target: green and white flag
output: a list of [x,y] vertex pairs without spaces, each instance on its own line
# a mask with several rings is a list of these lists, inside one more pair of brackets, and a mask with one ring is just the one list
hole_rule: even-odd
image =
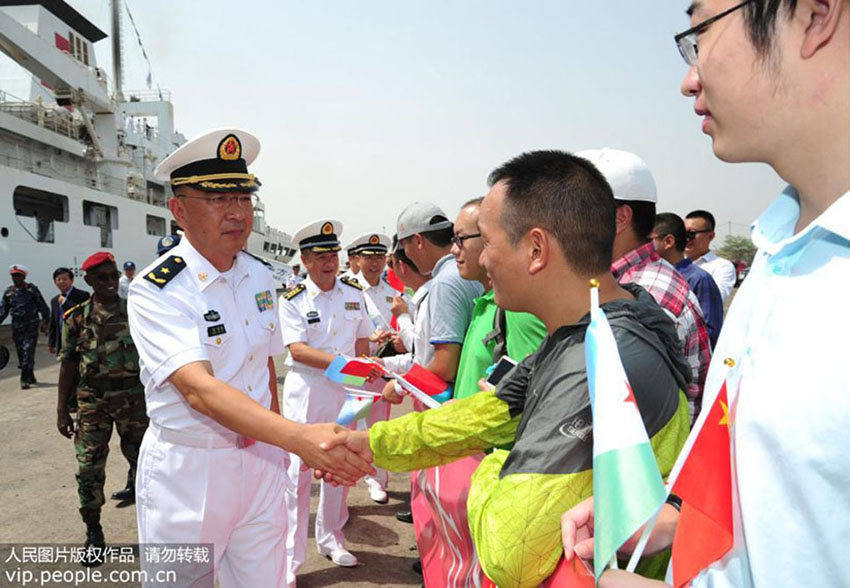
[[[594,505],[594,569],[597,580],[623,543],[660,510],[666,498],[665,487],[643,422],[620,358],[613,332],[603,310],[599,308],[597,290],[592,288],[591,320],[585,337],[586,363],[593,418],[593,483]],[[632,569],[636,561],[629,565]]]

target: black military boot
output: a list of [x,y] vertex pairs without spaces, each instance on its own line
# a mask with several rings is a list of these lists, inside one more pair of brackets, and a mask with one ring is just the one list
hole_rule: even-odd
[[26,379],[26,375],[25,371],[22,371],[20,378],[20,385],[22,390],[26,390],[30,388],[30,384],[27,378]]
[[83,566],[90,567],[96,567],[104,564],[105,554],[105,540],[102,528],[100,522],[100,511],[94,512],[91,511],[83,513],[83,519],[87,527],[86,534],[86,540],[84,546],[84,551],[81,562]]
[[111,500],[125,501],[129,504],[135,503],[135,474],[133,469],[128,470],[126,487],[119,491],[114,492],[111,496]]

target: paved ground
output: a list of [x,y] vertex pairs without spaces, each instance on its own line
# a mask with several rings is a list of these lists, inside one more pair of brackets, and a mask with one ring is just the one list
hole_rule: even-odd
[[[58,434],[55,424],[56,389],[59,367],[46,350],[46,337],[40,336],[35,373],[40,385],[26,391],[20,389],[16,358],[9,326],[0,328],[0,343],[8,347],[12,356],[8,366],[0,372],[0,473],[0,543],[83,543],[84,528],[79,516],[75,480],[76,464],[72,442]],[[410,567],[417,560],[412,526],[400,523],[393,517],[409,487],[409,477],[401,474],[391,475],[389,505],[378,505],[371,501],[363,484],[352,489],[349,496],[351,519],[345,530],[349,549],[358,556],[361,566],[349,569],[338,568],[316,553],[311,530],[307,561],[299,578],[299,588],[334,586],[419,586],[422,580]],[[107,541],[115,546],[136,542],[135,507],[115,508],[115,502],[109,501],[101,515]],[[115,433],[112,439],[105,490],[107,496],[124,486],[127,468]],[[314,483],[314,510],[318,488]]]

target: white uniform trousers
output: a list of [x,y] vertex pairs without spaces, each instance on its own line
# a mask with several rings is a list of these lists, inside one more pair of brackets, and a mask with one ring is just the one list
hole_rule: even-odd
[[[294,421],[304,423],[332,423],[336,421],[345,400],[345,392],[341,385],[331,382],[321,374],[320,369],[310,374],[306,368],[296,368],[288,373],[284,382],[283,403],[284,416]],[[311,488],[313,470],[301,471],[302,459],[292,453],[289,468],[290,483],[286,492],[286,509],[289,518],[286,541],[287,563],[287,581],[292,584],[298,571],[305,560],[310,507]],[[320,485],[319,501],[315,525],[315,537],[319,553],[325,555],[345,546],[342,530],[349,517],[347,504],[348,486],[335,487],[322,481]]]
[[[383,400],[379,400],[372,405],[369,416],[358,424],[358,430],[365,430],[378,422],[389,420],[391,408],[391,404]],[[363,479],[368,487],[378,487],[386,491],[388,483],[388,474],[387,470],[375,467],[376,473],[374,476],[368,475]],[[387,381],[381,377],[374,382],[365,386],[366,390],[381,393]]]
[[[151,423],[141,445],[136,482],[137,502],[137,519],[140,543],[213,543],[214,572],[222,588],[285,587],[285,540],[287,520],[284,510],[284,500],[287,478],[288,453],[278,447],[258,442],[243,448],[222,442],[223,437],[184,435],[176,431],[164,431]],[[183,570],[174,586],[193,586],[198,580],[192,570]],[[210,448],[187,445],[187,441],[197,445],[199,440]],[[206,585],[207,578],[197,584]]]

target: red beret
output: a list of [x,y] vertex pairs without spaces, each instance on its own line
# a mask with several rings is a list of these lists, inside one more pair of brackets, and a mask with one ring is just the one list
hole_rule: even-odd
[[115,262],[115,258],[112,253],[101,251],[90,256],[82,263],[81,268],[84,271],[88,271],[104,263],[110,262],[114,264]]

